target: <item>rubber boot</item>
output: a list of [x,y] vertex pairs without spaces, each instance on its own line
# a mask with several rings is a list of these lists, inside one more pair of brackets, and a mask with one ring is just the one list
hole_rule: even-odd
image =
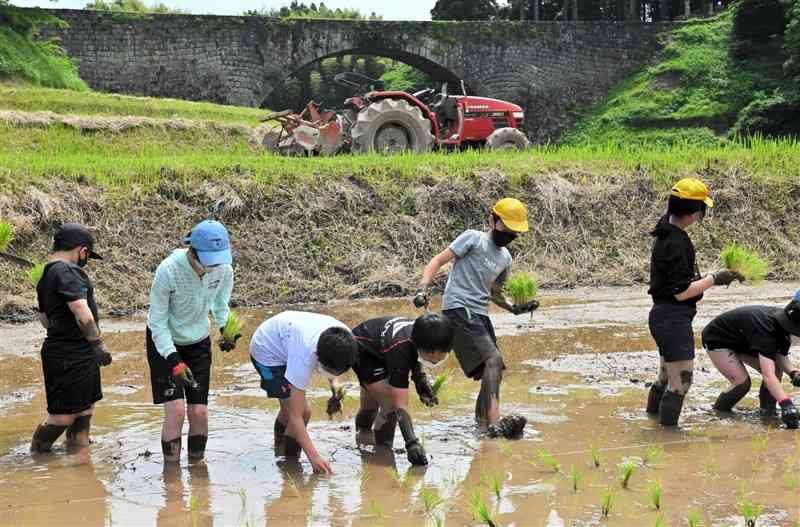
[[744,383],[734,386],[729,390],[720,394],[714,403],[713,408],[718,411],[727,412],[731,412],[734,406],[743,398],[747,395],[751,387],[751,382],[749,378]]
[[392,447],[394,439],[397,422],[397,415],[394,411],[382,417],[384,417],[384,422],[379,427],[375,428],[374,432],[376,445],[383,445]]
[[90,426],[92,415],[83,415],[75,418],[73,424],[69,426],[66,432],[66,439],[68,443],[74,446],[87,446],[90,444],[89,435]]
[[657,383],[653,383],[650,388],[648,396],[646,411],[648,414],[655,415],[659,414],[661,401],[663,395],[665,390],[663,386]]
[[205,435],[190,435],[187,439],[187,454],[189,459],[194,460],[203,460],[208,437]]
[[162,447],[162,451],[164,458],[164,462],[178,462],[180,458],[181,449],[182,441],[181,437],[179,437],[169,441],[161,441]]
[[378,411],[377,409],[360,409],[355,417],[355,426],[357,432],[365,432],[370,431],[377,415]]
[[666,390],[661,400],[659,411],[660,423],[663,426],[677,426],[684,400],[684,396],[670,390]]
[[776,408],[777,401],[770,393],[766,385],[762,382],[759,392],[760,414],[764,417],[773,417],[777,415]]
[[286,426],[276,419],[274,426],[274,437],[276,454],[288,457],[299,457],[301,448],[294,438],[293,438],[285,434]]
[[62,434],[67,428],[67,426],[54,425],[45,423],[39,425],[33,435],[30,450],[35,453],[40,453],[49,452],[53,444]]

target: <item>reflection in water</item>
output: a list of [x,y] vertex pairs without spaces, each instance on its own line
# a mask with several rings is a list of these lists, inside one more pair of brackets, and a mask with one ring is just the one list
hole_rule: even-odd
[[[704,525],[741,525],[736,506],[742,495],[765,508],[759,526],[792,525],[798,520],[800,434],[758,419],[757,389],[731,417],[712,413],[711,404],[725,381],[705,364],[701,353],[682,428],[666,431],[645,416],[642,406],[656,348],[646,332],[647,305],[639,306],[640,289],[610,289],[590,294],[544,298],[542,310],[520,327],[516,319],[501,314],[496,323],[508,369],[504,377],[503,404],[527,417],[531,423],[522,441],[485,441],[476,437],[473,416],[475,386],[452,365],[443,367],[452,374],[440,395],[441,405],[430,410],[411,397],[415,425],[432,463],[423,469],[411,468],[404,453],[356,440],[352,425],[358,397],[345,398],[344,416],[311,421],[310,432],[323,454],[332,460],[334,476],[314,476],[305,457],[292,462],[276,456],[271,445],[275,409],[262,394],[246,353],[215,354],[209,449],[204,463],[163,466],[159,444],[160,412],[151,403],[146,369],[142,370],[141,332],[107,335],[116,359],[103,373],[107,396],[97,407],[93,446],[71,453],[58,444],[53,454],[31,458],[26,447],[44,405],[34,349],[6,356],[0,350],[0,417],[0,525],[130,525],[207,526],[213,525],[321,526],[423,525],[424,495],[433,492],[444,500],[435,510],[448,526],[476,525],[471,509],[477,491],[500,525],[546,525],[549,517],[571,525],[653,525],[660,515],[666,525],[685,525],[688,511],[699,510]],[[381,314],[414,315],[408,299],[326,306],[325,311],[351,324]],[[732,288],[702,312],[709,318],[737,303],[763,303],[761,289]],[[314,414],[323,415],[328,393],[325,381],[317,378],[308,391]],[[599,504],[605,489],[614,488],[618,502],[609,519],[601,520]],[[655,480],[662,482],[665,507],[657,512],[648,504],[648,486]],[[619,489],[619,465],[629,459],[637,465],[628,490]],[[242,313],[247,328],[254,329],[265,313],[253,310]],[[656,446],[662,450],[658,463],[644,463],[649,451]],[[560,463],[560,473],[540,460],[543,451]],[[576,493],[567,477],[574,469],[583,478]],[[794,290],[795,286],[775,285],[762,294],[775,296],[772,289]],[[357,394],[357,381],[347,377],[348,393]],[[592,464],[592,446],[600,453],[600,467]]]

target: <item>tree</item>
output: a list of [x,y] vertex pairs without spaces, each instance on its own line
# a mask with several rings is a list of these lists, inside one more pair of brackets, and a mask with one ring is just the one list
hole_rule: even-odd
[[788,24],[785,30],[784,41],[784,46],[787,58],[784,66],[784,70],[787,76],[794,79],[796,83],[800,82],[800,0],[793,0],[788,12]]
[[433,20],[488,20],[493,19],[498,15],[499,7],[496,0],[438,0],[431,12],[431,16]]
[[161,2],[155,3],[149,6],[141,0],[95,0],[86,5],[85,9],[89,10],[114,12],[151,13],[167,14],[165,13],[178,14],[187,13],[177,8],[173,8]]
[[248,10],[243,13],[244,16],[261,16],[279,18],[298,18],[331,19],[368,20],[382,20],[381,16],[377,15],[373,12],[368,16],[361,13],[360,10],[353,8],[342,8],[330,9],[322,1],[318,6],[313,2],[309,5],[293,1],[290,5],[279,8],[264,8],[257,10]]

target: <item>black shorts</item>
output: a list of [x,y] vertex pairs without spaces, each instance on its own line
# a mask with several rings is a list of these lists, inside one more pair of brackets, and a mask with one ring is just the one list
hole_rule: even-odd
[[286,365],[278,366],[267,366],[260,363],[251,356],[251,361],[261,379],[260,385],[263,390],[265,390],[269,398],[285,399],[289,398],[291,391],[291,385],[285,377]]
[[47,412],[52,415],[75,414],[88,410],[96,402],[102,399],[101,380],[99,365],[90,357],[91,351],[87,344],[85,348],[73,350],[74,346],[70,343],[70,350],[66,351],[56,342],[45,342],[41,350],[42,364],[47,404]]
[[482,377],[484,364],[490,357],[498,357],[502,360],[493,326],[489,317],[485,315],[472,313],[468,314],[467,310],[462,308],[444,310],[442,314],[450,321],[454,329],[453,349],[464,374],[468,377],[478,380]]
[[356,375],[361,386],[366,386],[389,378],[389,371],[386,362],[377,357],[371,353],[360,350],[358,362],[352,368]]
[[212,361],[211,354],[211,342],[209,337],[195,344],[184,346],[176,345],[176,349],[182,360],[189,368],[198,384],[197,388],[186,387],[182,388],[175,384],[172,375],[172,369],[166,359],[159,354],[153,341],[151,332],[148,327],[146,334],[146,340],[147,358],[150,370],[151,384],[154,404],[161,404],[171,401],[185,398],[188,404],[198,404],[207,405]]
[[692,322],[696,314],[696,307],[692,305],[687,305],[672,303],[654,304],[649,315],[649,329],[658,347],[659,353],[666,363],[686,360],[693,360],[695,356],[694,337]]

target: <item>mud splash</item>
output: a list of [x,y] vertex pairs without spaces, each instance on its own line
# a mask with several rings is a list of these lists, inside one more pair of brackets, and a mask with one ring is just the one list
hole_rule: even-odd
[[[440,406],[430,410],[413,401],[412,413],[432,463],[425,469],[410,467],[403,452],[356,444],[352,423],[359,393],[354,377],[348,376],[344,415],[329,421],[323,414],[328,390],[318,378],[310,391],[313,410],[311,433],[323,454],[333,460],[333,477],[313,476],[305,459],[294,463],[275,456],[271,446],[276,404],[266,399],[247,359],[246,344],[230,354],[215,354],[212,375],[211,429],[206,462],[164,468],[160,452],[161,409],[150,404],[149,374],[143,358],[143,319],[121,320],[105,327],[116,361],[103,371],[105,396],[93,418],[93,447],[72,452],[59,445],[54,453],[33,458],[26,452],[31,432],[44,413],[37,348],[41,335],[35,326],[0,326],[4,345],[0,359],[0,525],[329,525],[340,526],[405,525],[480,525],[474,506],[482,501],[497,526],[551,525],[654,525],[660,517],[666,525],[683,525],[693,510],[709,526],[743,525],[738,504],[748,501],[764,507],[758,526],[792,525],[800,519],[800,434],[780,428],[777,420],[762,421],[757,412],[756,387],[733,416],[716,415],[709,406],[725,382],[699,350],[698,371],[679,430],[663,430],[642,412],[647,384],[655,376],[656,354],[645,325],[649,304],[641,288],[605,288],[543,293],[543,308],[531,318],[493,314],[508,367],[503,390],[503,410],[522,413],[530,422],[524,438],[515,442],[478,440],[472,418],[477,385],[464,379],[452,357],[445,367],[453,374],[443,390]],[[700,308],[697,327],[726,308],[749,303],[780,303],[798,284],[767,284],[759,288],[735,288],[712,292]],[[416,314],[406,300],[331,304],[321,309],[351,324],[379,314]],[[248,310],[243,317],[248,336],[268,313]],[[627,489],[620,488],[620,465],[628,461],[635,467]],[[609,489],[616,500],[607,518],[602,515],[601,502]],[[651,490],[658,481],[663,491],[659,510],[652,505]]]

